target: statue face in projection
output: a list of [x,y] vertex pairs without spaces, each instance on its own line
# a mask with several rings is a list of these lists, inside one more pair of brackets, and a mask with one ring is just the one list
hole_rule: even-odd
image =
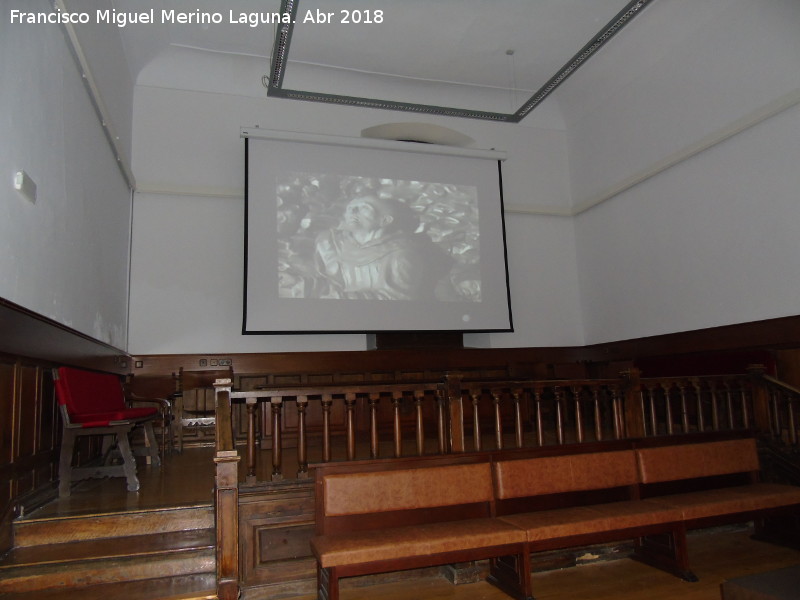
[[375,237],[377,233],[389,226],[394,219],[391,209],[386,201],[382,201],[373,196],[362,196],[352,200],[346,205],[342,227],[350,232],[360,241]]

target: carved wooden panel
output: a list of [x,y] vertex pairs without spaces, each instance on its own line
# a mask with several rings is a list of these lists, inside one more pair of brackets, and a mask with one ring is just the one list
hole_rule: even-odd
[[315,579],[316,573],[316,564],[312,556],[309,543],[314,531],[314,500],[313,485],[311,481],[299,483],[295,482],[277,486],[269,490],[248,492],[244,487],[240,492],[240,555],[243,561],[243,585],[247,587]]

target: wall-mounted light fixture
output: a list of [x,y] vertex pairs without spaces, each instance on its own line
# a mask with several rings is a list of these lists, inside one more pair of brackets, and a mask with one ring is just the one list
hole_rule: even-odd
[[37,188],[36,184],[24,170],[19,170],[14,175],[14,188],[23,196],[31,202],[35,204],[36,198]]

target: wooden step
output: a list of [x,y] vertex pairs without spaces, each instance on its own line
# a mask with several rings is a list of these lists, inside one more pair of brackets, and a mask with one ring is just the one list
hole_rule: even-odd
[[216,581],[213,573],[169,577],[164,577],[135,581],[83,586],[79,588],[55,588],[25,592],[0,593],[0,600],[73,600],[77,597],[85,600],[216,600]]
[[48,544],[57,544],[102,538],[109,538],[135,536],[143,534],[204,529],[214,528],[214,514],[210,504],[192,506],[142,510],[127,512],[91,514],[87,515],[21,519],[14,523],[15,548],[38,546]]
[[215,535],[213,530],[190,530],[183,532],[157,533],[144,535],[71,542],[38,547],[15,548],[0,561],[0,593],[13,592],[30,592],[55,588],[65,588],[149,579],[167,576],[181,576],[197,574],[213,574],[216,568],[215,555]]

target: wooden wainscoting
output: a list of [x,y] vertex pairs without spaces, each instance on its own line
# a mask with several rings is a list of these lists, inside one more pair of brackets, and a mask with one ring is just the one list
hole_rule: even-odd
[[2,522],[0,526],[0,554],[12,547],[11,530],[11,521],[25,510],[26,504],[35,503],[34,495],[55,495],[55,488],[52,484],[56,477],[60,436],[57,403],[54,397],[53,381],[49,367],[35,361],[0,354],[0,422],[2,426],[0,437],[0,514]]

